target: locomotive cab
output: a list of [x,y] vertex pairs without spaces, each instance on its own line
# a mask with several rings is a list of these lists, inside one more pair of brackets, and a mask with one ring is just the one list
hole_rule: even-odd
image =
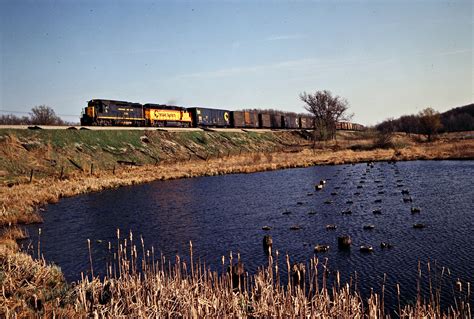
[[80,120],[80,124],[83,126],[92,125],[95,121],[96,111],[94,106],[93,105],[89,105],[83,109]]

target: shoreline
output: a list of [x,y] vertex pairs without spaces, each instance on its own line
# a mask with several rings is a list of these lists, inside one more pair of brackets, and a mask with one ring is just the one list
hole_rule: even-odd
[[450,145],[435,143],[399,149],[376,149],[368,151],[354,151],[346,149],[335,151],[328,149],[304,149],[298,152],[252,153],[240,155],[233,155],[205,160],[196,160],[176,162],[172,164],[168,164],[121,167],[112,173],[108,170],[99,170],[91,174],[74,172],[62,179],[55,177],[44,178],[28,183],[22,183],[9,187],[5,185],[0,187],[0,227],[42,222],[42,218],[39,212],[45,205],[56,202],[64,197],[68,197],[125,186],[147,183],[158,180],[163,180],[232,174],[250,173],[291,168],[300,168],[321,165],[337,165],[366,162],[427,160],[474,160],[474,140],[453,141]]

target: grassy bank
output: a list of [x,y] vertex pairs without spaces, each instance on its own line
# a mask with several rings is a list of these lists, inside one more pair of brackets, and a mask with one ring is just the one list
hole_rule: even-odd
[[143,165],[165,164],[170,162],[195,160],[199,161],[226,156],[258,152],[269,152],[307,145],[308,141],[298,132],[261,133],[209,132],[197,132],[127,131],[51,130],[0,130],[0,185],[5,184],[10,185],[29,181],[32,169],[34,179],[54,177],[66,176],[80,172],[90,172],[91,165],[94,171],[111,171],[122,164]]

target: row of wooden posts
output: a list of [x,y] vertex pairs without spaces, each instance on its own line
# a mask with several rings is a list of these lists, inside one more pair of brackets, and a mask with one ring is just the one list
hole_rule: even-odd
[[[207,153],[205,157],[198,154],[194,152],[194,156],[202,160],[207,161],[213,157],[213,153]],[[31,168],[29,176],[29,182],[31,183],[33,179],[35,171],[39,171]],[[78,169],[85,172],[85,170],[78,164],[73,161],[74,160],[69,159],[70,162]],[[161,164],[165,164],[168,162],[161,159],[161,162],[159,158],[155,158],[155,165]],[[123,161],[119,163],[132,166],[138,165],[136,163],[127,161]],[[89,174],[92,175],[94,174],[94,163],[90,163],[90,167]],[[59,178],[63,179],[65,171],[64,170],[64,166],[61,167]],[[280,147],[272,150],[272,152],[279,151],[284,151],[284,148]],[[113,165],[112,172],[115,176],[116,169],[116,165]],[[227,154],[222,157],[229,157],[231,154],[231,150],[228,150]],[[187,161],[191,161],[193,154],[189,154]],[[244,149],[240,148],[238,155],[242,155]],[[219,152],[215,158],[221,158],[221,153]],[[172,161],[175,162],[180,160],[178,158]]]
[[[30,171],[29,178],[29,182],[31,183],[33,179],[35,171],[38,172],[38,170],[32,169]],[[64,175],[64,166],[61,166],[60,175],[59,174],[59,179],[63,179]],[[93,175],[94,173],[94,163],[91,163],[90,165],[90,169],[89,171],[90,175]],[[116,165],[113,165],[112,171],[113,175],[115,175],[116,169]]]

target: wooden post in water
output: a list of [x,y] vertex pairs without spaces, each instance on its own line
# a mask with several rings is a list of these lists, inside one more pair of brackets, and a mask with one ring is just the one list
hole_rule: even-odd
[[34,169],[31,169],[30,174],[29,182],[31,183],[32,181]]

